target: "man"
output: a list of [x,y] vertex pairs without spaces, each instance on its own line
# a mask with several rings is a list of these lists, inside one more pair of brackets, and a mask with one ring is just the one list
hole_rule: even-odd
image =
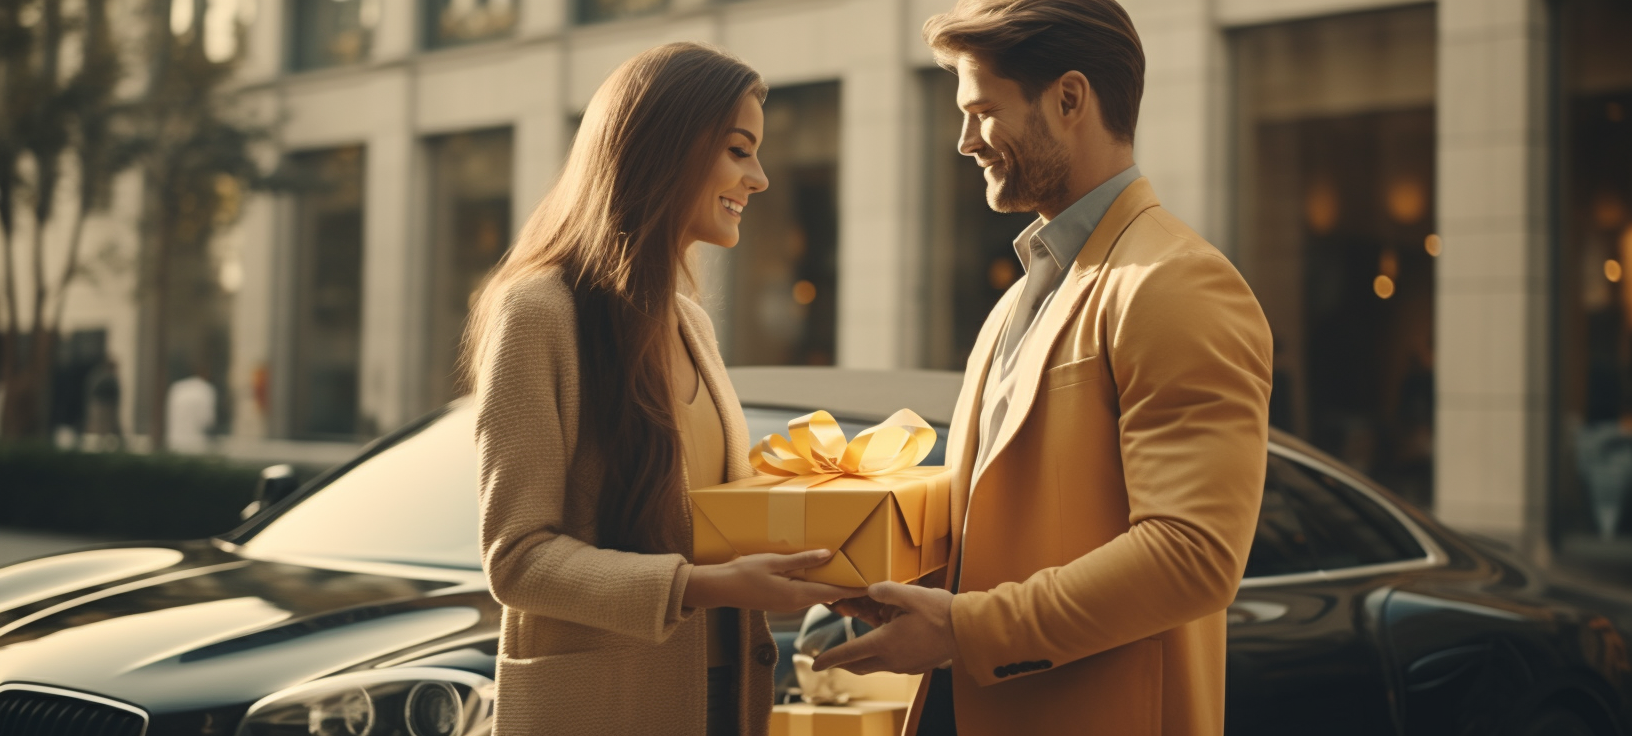
[[930,673],[916,701],[907,733],[983,735],[1083,733],[1121,736],[1222,734],[1224,717],[1225,611],[1240,581],[1256,522],[1265,471],[1272,351],[1269,329],[1254,295],[1225,257],[1163,208],[1133,162],[1132,143],[1143,80],[1143,51],[1127,13],[1113,0],[966,0],[925,24],[925,39],[959,79],[957,101],[965,116],[959,150],[985,168],[988,202],[996,211],[1034,211],[1039,218],[1014,241],[1026,275],[1001,298],[975,343],[952,424],[947,459],[954,468],[951,563],[923,587],[881,583],[839,609],[883,624],[876,631],[820,656],[816,668]]

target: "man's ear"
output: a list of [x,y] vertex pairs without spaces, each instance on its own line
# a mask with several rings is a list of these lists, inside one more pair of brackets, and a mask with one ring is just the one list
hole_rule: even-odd
[[1083,122],[1090,116],[1093,99],[1093,89],[1088,79],[1079,71],[1073,70],[1065,73],[1054,84],[1058,91],[1058,111],[1063,122],[1070,126]]

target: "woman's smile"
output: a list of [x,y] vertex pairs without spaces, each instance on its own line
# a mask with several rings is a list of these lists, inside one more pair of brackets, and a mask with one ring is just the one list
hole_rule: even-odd
[[734,218],[741,219],[742,212],[746,205],[746,202],[741,202],[722,195],[719,199],[725,210],[731,214]]

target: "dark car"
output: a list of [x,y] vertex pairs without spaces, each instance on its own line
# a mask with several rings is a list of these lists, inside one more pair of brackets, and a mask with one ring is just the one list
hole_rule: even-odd
[[[476,540],[474,411],[457,403],[374,443],[357,458],[280,498],[274,482],[262,507],[237,531],[211,540],[102,547],[28,561],[0,570],[0,734],[214,735],[451,736],[490,732],[499,608],[484,586]],[[1458,535],[1302,442],[1278,433],[1272,437],[1263,510],[1245,579],[1229,614],[1227,730],[1232,734],[1486,734],[1606,736],[1626,733],[1629,666],[1625,638],[1632,606],[1557,585],[1490,544]],[[912,406],[944,432],[960,377],[949,373],[848,371],[829,369],[737,369],[732,374],[755,436],[778,430],[793,416],[822,407],[844,418],[850,433],[902,406]],[[785,661],[802,616],[773,618]]]

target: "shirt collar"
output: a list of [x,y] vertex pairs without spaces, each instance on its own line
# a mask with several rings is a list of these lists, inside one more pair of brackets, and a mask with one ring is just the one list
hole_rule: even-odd
[[1123,190],[1140,176],[1137,165],[1133,165],[1096,187],[1049,222],[1040,217],[1031,223],[1014,241],[1014,247],[1023,267],[1030,272],[1031,240],[1037,240],[1051,256],[1057,266],[1063,271],[1074,261],[1094,230]]

